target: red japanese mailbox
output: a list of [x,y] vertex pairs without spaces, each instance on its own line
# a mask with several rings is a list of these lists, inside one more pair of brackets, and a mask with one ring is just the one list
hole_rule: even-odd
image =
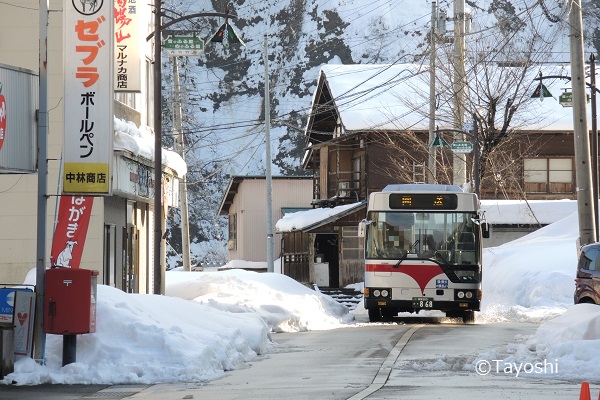
[[45,299],[44,312],[44,333],[71,335],[96,332],[96,314],[97,280],[98,271],[83,269],[59,268],[53,268],[46,271]]

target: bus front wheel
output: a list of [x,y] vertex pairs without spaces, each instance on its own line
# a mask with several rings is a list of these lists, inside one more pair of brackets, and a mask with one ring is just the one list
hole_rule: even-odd
[[382,318],[380,309],[378,308],[370,308],[368,309],[368,313],[369,321],[372,322],[380,322]]
[[473,311],[465,311],[462,316],[463,323],[468,324],[474,324],[475,322],[475,312]]

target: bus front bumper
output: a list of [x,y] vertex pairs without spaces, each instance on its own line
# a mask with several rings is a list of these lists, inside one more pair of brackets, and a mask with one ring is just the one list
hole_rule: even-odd
[[455,301],[441,300],[437,302],[434,298],[431,304],[426,304],[426,307],[416,307],[413,300],[402,300],[376,299],[364,298],[364,305],[365,309],[375,309],[375,308],[395,310],[399,312],[417,312],[421,310],[437,310],[445,312],[450,311],[480,311],[480,300],[473,300],[469,301],[465,300]]

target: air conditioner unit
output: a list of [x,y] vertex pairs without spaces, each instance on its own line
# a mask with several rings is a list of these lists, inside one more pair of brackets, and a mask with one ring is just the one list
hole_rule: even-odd
[[338,187],[338,195],[341,197],[350,197],[350,182],[339,182]]
[[232,239],[231,239],[229,240],[228,241],[228,250],[235,250],[236,248],[236,241]]

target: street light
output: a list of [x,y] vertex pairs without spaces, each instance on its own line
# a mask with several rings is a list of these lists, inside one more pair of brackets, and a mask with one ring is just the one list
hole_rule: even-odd
[[[480,146],[478,131],[478,119],[475,113],[473,116],[474,121],[472,134],[464,130],[450,129],[443,129],[440,131],[448,132],[454,132],[462,134],[470,138],[474,141],[474,171],[474,192],[479,198],[480,192],[480,170],[479,161],[480,156],[479,152]],[[441,137],[439,127],[436,127],[436,134],[434,140],[430,143],[429,147],[452,147],[446,140]]]
[[180,22],[200,17],[222,17],[226,19],[230,18],[234,19],[238,16],[228,14],[227,9],[225,13],[207,12],[196,13],[173,19],[165,24],[161,24],[161,18],[163,14],[161,7],[161,0],[154,0],[154,12],[155,16],[154,27],[154,32],[148,35],[146,39],[148,41],[154,37],[154,67],[153,71],[154,127],[155,139],[154,166],[155,174],[154,179],[155,183],[154,206],[154,247],[153,251],[154,261],[154,283],[153,292],[156,294],[164,294],[164,269],[161,264],[161,251],[163,235],[162,222],[162,118],[162,95],[161,91],[162,75],[161,50],[162,30]]

